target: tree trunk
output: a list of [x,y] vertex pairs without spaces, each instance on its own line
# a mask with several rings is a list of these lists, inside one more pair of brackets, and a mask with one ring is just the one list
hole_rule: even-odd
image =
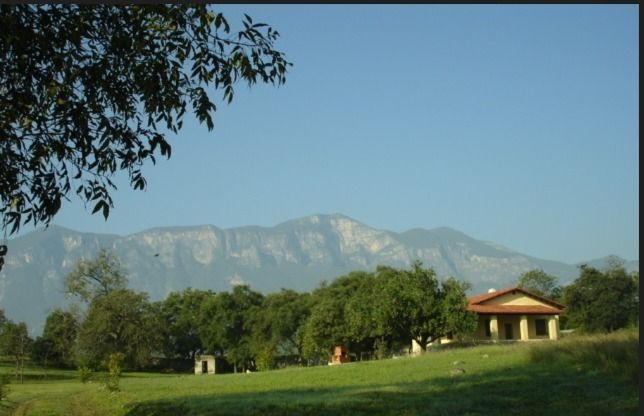
[[421,349],[422,353],[425,353],[427,349],[427,345],[428,343],[429,337],[425,335],[424,335],[420,337],[420,340],[416,340],[418,343]]

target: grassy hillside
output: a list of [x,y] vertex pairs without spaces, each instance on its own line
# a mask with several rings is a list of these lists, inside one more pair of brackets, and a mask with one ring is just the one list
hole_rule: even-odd
[[[48,379],[41,379],[42,372],[31,370],[24,384],[11,384],[9,398],[0,404],[0,415],[124,415],[128,416],[177,415],[339,415],[487,415],[492,414],[525,415],[562,414],[571,415],[637,415],[639,406],[638,380],[639,354],[639,335],[636,330],[602,337],[576,337],[552,343],[483,346],[432,352],[420,357],[356,363],[332,367],[294,368],[261,373],[206,376],[127,373],[121,381],[122,392],[108,394],[98,382],[83,384],[74,378],[74,372],[49,372]],[[464,373],[456,373],[455,368],[465,369]]]

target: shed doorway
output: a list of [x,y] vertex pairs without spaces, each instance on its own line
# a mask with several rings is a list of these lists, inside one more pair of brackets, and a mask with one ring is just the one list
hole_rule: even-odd
[[514,339],[513,336],[513,328],[511,323],[505,323],[504,327],[505,331],[505,338],[506,340],[510,340]]
[[202,361],[202,374],[208,374],[208,361]]

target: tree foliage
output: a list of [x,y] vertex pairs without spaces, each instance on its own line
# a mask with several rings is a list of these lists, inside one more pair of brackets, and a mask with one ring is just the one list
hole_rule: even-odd
[[251,352],[255,355],[264,355],[264,367],[272,367],[272,357],[283,355],[302,355],[302,327],[309,315],[311,295],[307,293],[301,293],[288,289],[283,289],[279,292],[270,294],[264,297],[261,307],[261,312],[252,315],[250,324],[252,333]]
[[396,335],[415,340],[420,346],[422,350],[426,349],[427,344],[449,335],[455,335],[466,334],[473,331],[476,325],[476,316],[466,310],[467,305],[465,291],[468,287],[452,278],[440,283],[431,268],[424,269],[421,262],[416,261],[409,270],[400,270],[389,267],[380,267],[377,272],[385,278],[384,318]]
[[190,288],[180,292],[173,292],[168,295],[165,300],[156,304],[157,317],[160,321],[160,326],[163,354],[169,358],[186,358],[193,360],[196,354],[203,351],[200,331],[201,309],[208,299],[212,299],[216,296],[214,292],[210,291],[195,290]]
[[210,298],[203,304],[200,315],[200,327],[199,332],[202,339],[202,343],[206,350],[221,356],[225,355],[228,360],[234,367],[236,372],[238,368],[245,369],[254,366],[251,350],[252,336],[252,317],[260,312],[263,299],[263,295],[250,289],[248,285],[236,285],[231,292],[219,292],[214,298]]
[[267,24],[254,22],[247,14],[239,31],[232,30],[226,18],[206,5],[171,4],[115,6],[110,5],[26,4],[22,5],[0,5],[0,115],[0,211],[3,229],[15,233],[23,223],[48,224],[60,209],[62,201],[72,193],[106,218],[114,205],[110,191],[117,189],[112,179],[117,172],[125,172],[133,189],[146,189],[146,181],[142,169],[147,162],[155,163],[158,156],[171,157],[168,134],[177,134],[182,128],[185,115],[190,112],[211,131],[214,126],[214,115],[217,110],[215,92],[221,93],[225,102],[232,102],[236,82],[283,84],[289,64],[283,53],[273,48],[279,33]]
[[125,365],[136,368],[148,364],[152,353],[158,349],[160,344],[158,326],[158,321],[146,294],[126,289],[120,289],[111,292],[107,295],[94,298],[89,306],[86,318],[80,328],[78,340],[78,360],[79,364],[95,368],[101,365],[109,355],[119,353],[123,354],[123,361]]
[[47,316],[42,336],[37,338],[34,344],[34,359],[44,364],[51,364],[64,367],[71,367],[74,363],[74,349],[80,325],[79,318],[76,314],[70,311],[65,311],[61,309],[56,309]]
[[584,265],[580,266],[580,276],[570,285],[565,287],[563,297],[567,308],[565,314],[568,320],[568,326],[590,332],[605,331],[613,331],[638,322],[639,310],[639,272],[628,273],[622,265],[612,264],[604,271]]
[[350,319],[353,312],[348,312],[352,298],[363,292],[362,288],[370,274],[365,272],[357,271],[344,276],[338,277],[329,285],[324,284],[313,292],[311,301],[312,305],[310,316],[305,323],[303,337],[303,353],[306,358],[313,361],[326,360],[330,352],[335,345],[342,345],[356,350],[363,337],[352,330],[352,326],[356,328],[362,324]]
[[474,313],[467,311],[468,304],[466,295],[466,291],[470,288],[470,284],[465,282],[461,282],[451,277],[442,282],[443,296],[443,313],[445,325],[444,331],[446,335],[465,338],[474,332],[478,324],[478,316]]
[[93,260],[80,259],[75,265],[73,270],[65,277],[65,289],[68,295],[78,296],[83,301],[88,303],[99,296],[106,296],[116,290],[126,289],[127,281],[127,272],[121,265],[119,258],[108,250],[102,248]]
[[314,292],[311,314],[304,327],[304,355],[310,359],[326,358],[334,345],[343,345],[356,354],[409,345],[413,338],[424,350],[428,343],[449,335],[459,335],[471,333],[477,325],[476,315],[466,311],[467,304],[465,295],[468,285],[451,278],[439,283],[432,268],[423,268],[421,262],[415,262],[410,269],[398,269],[382,265],[373,273],[357,272],[338,278],[328,286],[323,286]]
[[558,281],[557,277],[548,274],[541,269],[535,269],[522,273],[517,282],[517,286],[525,289],[537,295],[552,299],[559,299],[562,294],[562,288],[558,285]]
[[30,353],[33,341],[29,336],[26,324],[22,322],[15,323],[7,319],[0,328],[0,354],[11,357],[15,365],[15,377],[22,382],[24,373],[24,365]]

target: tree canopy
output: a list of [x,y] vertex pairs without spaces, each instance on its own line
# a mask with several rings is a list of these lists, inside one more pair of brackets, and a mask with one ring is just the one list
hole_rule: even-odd
[[125,289],[127,282],[127,272],[121,265],[119,258],[109,251],[105,249],[101,249],[93,260],[82,259],[78,260],[73,269],[65,278],[65,289],[67,294],[77,296],[83,301],[88,303],[99,296],[105,296],[116,290]]
[[86,318],[80,327],[78,337],[79,363],[96,367],[111,354],[123,354],[124,363],[128,366],[139,367],[148,364],[152,353],[159,349],[160,342],[158,324],[154,311],[148,300],[147,294],[135,292],[128,289],[118,289],[105,296],[97,297],[90,303]]
[[195,355],[203,350],[200,332],[201,307],[216,296],[213,291],[194,290],[189,288],[181,292],[172,292],[162,301],[156,303],[157,318],[160,322],[160,327],[162,343],[162,351],[167,358],[185,358],[194,359]]
[[476,315],[466,310],[467,304],[465,295],[468,285],[451,278],[439,282],[432,268],[423,268],[421,262],[415,262],[410,269],[398,269],[382,265],[373,273],[359,271],[337,278],[328,286],[323,286],[312,294],[312,308],[303,330],[304,355],[309,359],[326,358],[333,345],[342,345],[357,353],[385,349],[398,349],[402,345],[408,346],[413,338],[424,350],[428,343],[448,335],[464,335],[474,331],[477,321]]
[[580,276],[570,285],[565,287],[563,294],[567,309],[565,314],[568,320],[568,325],[588,332],[607,331],[613,331],[637,323],[639,318],[639,272],[628,273],[621,264],[609,264],[608,268],[603,271],[583,264],[580,268]]
[[426,349],[427,344],[448,335],[461,335],[473,332],[476,327],[477,321],[476,315],[466,310],[467,306],[465,291],[469,288],[468,284],[459,282],[453,277],[439,283],[433,269],[421,267],[423,263],[416,261],[409,270],[399,270],[388,267],[380,267],[376,273],[386,277],[382,283],[387,296],[382,300],[384,307],[384,322],[389,322],[389,326],[398,334],[407,339],[413,339],[418,343],[422,350]]
[[[29,337],[27,327],[24,322],[16,323],[5,318],[0,324],[0,354],[10,357],[15,362],[15,377],[23,382],[24,364],[29,355],[34,340]],[[4,317],[3,311],[0,316]]]
[[75,313],[56,308],[48,316],[46,320],[42,336],[35,339],[34,348],[38,350],[34,353],[35,357],[41,359],[45,365],[50,364],[54,364],[59,366],[70,367],[74,364],[74,347],[80,326],[79,317]]
[[562,292],[562,288],[557,284],[558,280],[557,277],[548,274],[541,269],[535,269],[522,273],[517,282],[517,286],[525,289],[535,294],[553,299],[560,299]]
[[[28,223],[48,225],[70,193],[76,193],[84,203],[107,218],[114,204],[110,191],[116,189],[112,176],[121,171],[125,172],[133,189],[146,189],[146,181],[142,169],[146,162],[156,163],[156,156],[171,156],[168,134],[182,130],[185,113],[193,113],[198,121],[212,131],[217,108],[213,92],[220,91],[224,102],[233,101],[235,84],[240,80],[252,85],[258,82],[280,85],[284,83],[289,64],[284,54],[273,47],[279,33],[267,24],[255,22],[246,14],[240,31],[233,30],[222,13],[216,13],[211,6],[174,4],[115,6],[111,5],[25,4],[21,5],[0,5],[0,112],[0,212],[3,228],[12,234]],[[6,248],[0,247],[0,261]]]

